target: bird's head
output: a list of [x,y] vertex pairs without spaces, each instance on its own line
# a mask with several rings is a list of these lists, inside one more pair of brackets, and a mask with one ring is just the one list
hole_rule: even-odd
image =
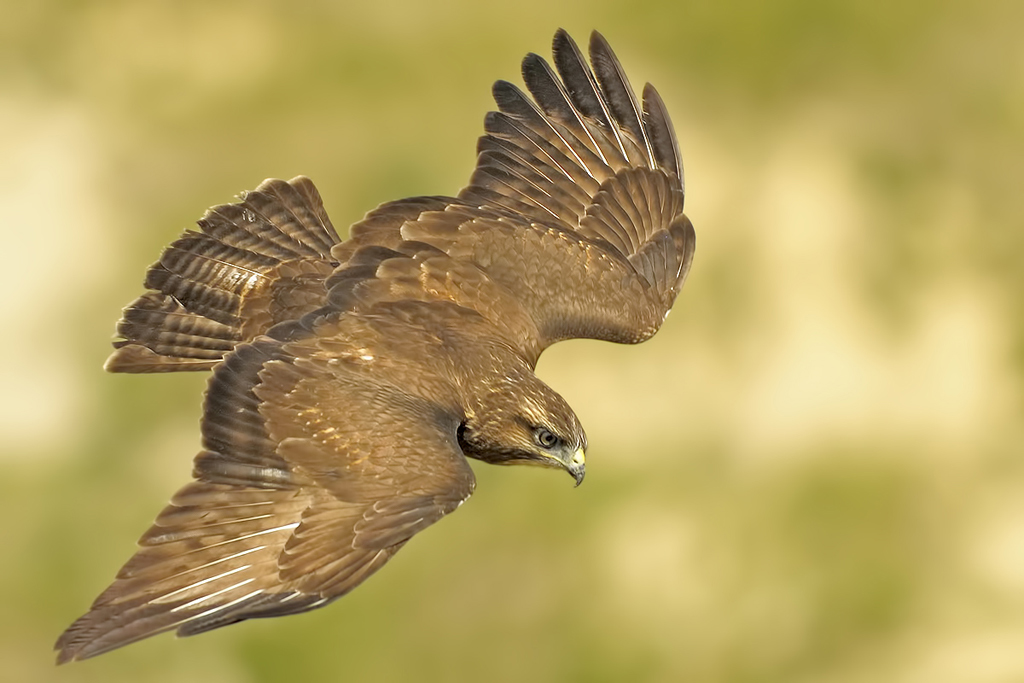
[[527,464],[564,469],[572,475],[578,486],[584,478],[585,464],[586,435],[577,417],[562,397],[527,370],[520,373],[510,373],[486,387],[479,397],[460,431],[460,443],[466,455],[493,464]]

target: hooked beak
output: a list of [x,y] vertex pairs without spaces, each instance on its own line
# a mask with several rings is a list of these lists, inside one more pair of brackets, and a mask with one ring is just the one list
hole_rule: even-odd
[[573,454],[565,466],[567,470],[575,479],[575,486],[578,487],[583,481],[585,474],[585,453],[583,448],[578,448]]

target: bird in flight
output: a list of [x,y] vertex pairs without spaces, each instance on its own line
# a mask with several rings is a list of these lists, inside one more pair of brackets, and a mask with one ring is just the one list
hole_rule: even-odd
[[235,203],[216,206],[163,252],[144,278],[146,291],[124,310],[106,370],[135,373],[211,370],[201,424],[202,448],[194,461],[193,480],[175,493],[112,583],[57,641],[58,662],[89,658],[163,631],[192,635],[248,619],[294,614],[320,607],[347,593],[384,565],[411,537],[461,506],[476,483],[467,458],[500,465],[527,464],[563,469],[581,483],[587,443],[583,428],[567,402],[533,374],[540,353],[555,342],[578,337],[637,344],[656,333],[677,297],[693,258],[696,234],[684,213],[683,171],[671,122],[659,94],[648,83],[638,101],[607,41],[595,31],[589,42],[590,64],[567,33],[559,29],[553,43],[553,67],[533,53],[521,65],[528,94],[503,80],[492,87],[498,110],[487,114],[475,172],[456,197],[413,197],[384,204],[351,227],[348,240],[340,240],[310,179],[268,180]]

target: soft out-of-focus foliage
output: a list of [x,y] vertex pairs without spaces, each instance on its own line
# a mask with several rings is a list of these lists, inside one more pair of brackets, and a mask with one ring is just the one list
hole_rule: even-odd
[[[1021,187],[1024,182],[1024,6],[1014,2],[841,1],[564,3],[74,2],[5,0],[0,25],[0,209],[4,264],[0,269],[2,465],[0,484],[0,660],[5,681],[685,681],[704,682],[802,681],[999,682],[1024,679],[1024,339]],[[558,25],[584,40],[592,27],[605,32],[636,85],[653,80],[673,111],[688,173],[688,210],[700,242],[692,276],[663,332],[640,348],[574,341],[548,351],[539,372],[575,406],[591,438],[588,481],[579,489],[554,472],[478,467],[479,490],[465,508],[415,540],[382,572],[342,602],[308,615],[241,625],[183,642],[165,635],[89,662],[54,669],[50,645],[112,577],[160,506],[189,475],[204,377],[109,377],[99,370],[119,308],[137,295],[145,266],[205,208],[272,176],[310,175],[319,184],[336,224],[343,227],[381,201],[416,194],[453,194],[469,176],[493,79],[515,79],[523,52],[545,52]]]

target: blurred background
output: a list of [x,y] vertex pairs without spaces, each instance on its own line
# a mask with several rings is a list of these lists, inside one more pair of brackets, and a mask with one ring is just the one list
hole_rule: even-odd
[[[0,0],[0,316],[0,467],[0,678],[13,681],[391,681],[996,682],[1024,680],[1024,340],[1021,190],[1024,177],[1024,4],[1010,0],[623,2],[516,2],[80,2]],[[164,635],[84,663],[54,668],[51,643],[110,581],[164,502],[189,476],[206,376],[112,376],[101,371],[120,308],[139,294],[145,267],[205,210],[270,177],[312,176],[341,229],[381,202],[410,195],[454,194],[468,179],[494,79],[515,80],[525,52],[545,54],[559,25],[583,42],[595,27],[610,39],[635,87],[654,81],[673,115],[687,171],[687,210],[698,231],[698,251],[691,277],[662,333],[639,348],[575,341],[550,349],[538,372],[573,404],[590,436],[588,481],[575,491],[568,477],[544,470],[477,466],[478,492],[461,511],[416,538],[388,567],[339,603],[307,615],[246,623],[186,641]]]

